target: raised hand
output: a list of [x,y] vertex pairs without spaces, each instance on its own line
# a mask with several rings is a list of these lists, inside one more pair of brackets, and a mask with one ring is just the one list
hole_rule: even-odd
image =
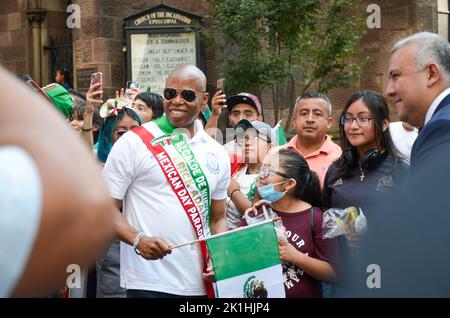
[[212,114],[218,116],[220,115],[222,110],[227,108],[226,101],[226,95],[221,92],[223,91],[219,90],[214,94],[213,98],[212,96],[211,106],[211,110]]

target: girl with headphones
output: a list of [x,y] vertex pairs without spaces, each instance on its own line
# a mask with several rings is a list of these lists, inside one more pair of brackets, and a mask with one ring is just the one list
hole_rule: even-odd
[[[383,194],[390,192],[402,185],[406,178],[409,168],[405,158],[398,152],[394,145],[389,132],[389,109],[384,97],[375,91],[360,91],[351,96],[346,103],[341,115],[339,128],[341,141],[342,155],[329,168],[324,180],[324,187],[322,193],[322,200],[323,210],[334,208],[361,207],[365,214],[370,229],[370,216],[372,204],[378,204],[382,202]],[[353,267],[356,263],[354,259],[355,254],[358,253],[359,239],[355,238],[349,241],[341,235],[340,239],[341,263],[340,282],[332,287],[332,295],[336,297],[353,297],[355,291],[351,284],[351,280],[346,279],[346,274],[353,275],[356,271]],[[329,286],[324,286],[328,296],[330,294]]]
[[346,103],[341,115],[339,127],[340,131],[341,145],[343,152],[340,158],[331,165],[326,174],[322,196],[324,209],[333,208],[346,208],[350,206],[365,207],[373,200],[377,200],[379,194],[392,191],[403,183],[409,169],[406,159],[398,151],[394,145],[389,132],[389,109],[384,97],[375,91],[360,91],[351,96]]

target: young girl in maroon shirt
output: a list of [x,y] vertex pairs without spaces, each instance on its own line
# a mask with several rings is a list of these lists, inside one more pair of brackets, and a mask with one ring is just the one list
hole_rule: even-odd
[[319,209],[321,195],[319,181],[317,175],[309,169],[308,164],[302,156],[295,152],[287,150],[281,150],[267,155],[259,172],[258,186],[257,187],[259,196],[263,199],[246,211],[246,215],[251,212],[258,214],[257,208],[269,203],[274,212],[280,217],[285,228],[285,235],[288,241],[279,240],[279,249],[280,257],[283,262],[283,272],[286,294],[287,298],[312,297],[322,297],[322,281],[331,282],[336,281],[336,270],[338,247],[335,241],[322,238],[322,232],[323,212]]

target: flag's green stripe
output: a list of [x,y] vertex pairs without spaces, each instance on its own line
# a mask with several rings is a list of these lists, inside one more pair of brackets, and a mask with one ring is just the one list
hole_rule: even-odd
[[287,143],[287,140],[283,129],[281,125],[280,125],[277,130],[276,132],[277,138],[277,146],[279,146],[283,145]]
[[277,239],[274,227],[273,222],[269,222],[260,226],[250,227],[247,229],[230,234],[207,240],[207,243],[211,253],[216,280],[221,280],[270,267],[280,263]]

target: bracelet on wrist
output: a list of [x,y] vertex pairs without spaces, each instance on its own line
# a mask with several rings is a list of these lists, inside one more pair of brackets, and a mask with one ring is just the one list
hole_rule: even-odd
[[144,234],[143,232],[139,232],[136,236],[134,240],[133,245],[134,250],[137,255],[141,255],[140,250],[139,252],[138,245],[139,243],[141,238]]
[[89,132],[93,130],[93,127],[87,128],[82,127],[81,130],[84,132]]
[[234,189],[230,194],[230,196],[229,196],[232,201],[232,198],[233,194],[237,191],[241,192],[240,189]]

